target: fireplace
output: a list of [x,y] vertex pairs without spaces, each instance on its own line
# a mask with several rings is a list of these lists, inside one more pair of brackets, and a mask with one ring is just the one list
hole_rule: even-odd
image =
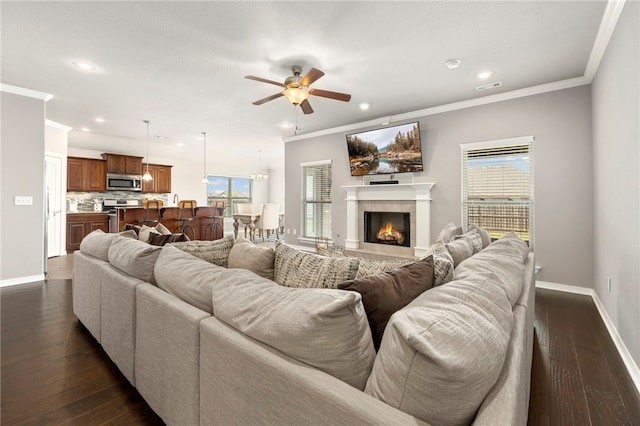
[[364,242],[370,243],[392,245],[406,247],[410,247],[411,238],[410,231],[410,213],[406,212],[392,212],[370,211],[364,211]]
[[[345,240],[345,249],[402,257],[420,257],[426,255],[430,242],[430,205],[431,201],[430,192],[434,184],[418,182],[381,185],[351,185],[342,187],[346,193],[347,221],[347,234]],[[370,234],[367,238],[365,231],[365,212],[398,212],[404,217],[394,226],[401,232],[405,233],[404,240],[401,245],[394,243],[366,242],[372,239]],[[378,227],[385,225],[380,223]],[[404,215],[409,216],[406,220]],[[408,225],[404,224],[407,219]]]

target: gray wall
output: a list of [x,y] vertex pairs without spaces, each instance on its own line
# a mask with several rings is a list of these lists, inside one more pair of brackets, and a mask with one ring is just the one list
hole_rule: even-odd
[[[1,205],[0,280],[18,279],[26,277],[34,277],[42,274],[44,270],[44,154],[45,112],[44,101],[18,95],[2,92],[0,101],[2,105],[1,118],[2,123],[1,136]],[[14,196],[33,196],[33,206],[14,206]]]
[[[639,38],[640,8],[638,2],[626,2],[612,38],[592,85],[594,174],[594,288],[637,365],[640,365],[640,232],[640,87],[639,83],[640,69],[639,61],[640,43]],[[612,280],[611,293],[607,287],[607,276]]]
[[[534,147],[535,187],[535,241],[536,263],[544,269],[537,275],[537,280],[591,288],[593,279],[593,199],[592,150],[590,86],[582,86],[574,88],[423,117],[420,121],[425,171],[415,174],[416,181],[433,182],[431,235],[435,236],[449,222],[461,223],[460,162],[459,144],[480,141],[531,135],[535,137]],[[285,228],[301,230],[301,185],[300,162],[328,159],[333,159],[332,228],[334,241],[342,245],[346,231],[346,210],[345,195],[339,186],[361,184],[363,179],[351,177],[348,168],[345,133],[338,133],[285,143],[285,189],[286,209]],[[288,243],[297,244],[297,240],[291,233],[285,237]]]

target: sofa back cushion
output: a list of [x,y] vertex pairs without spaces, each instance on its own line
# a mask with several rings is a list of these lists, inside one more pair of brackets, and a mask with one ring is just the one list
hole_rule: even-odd
[[525,242],[511,232],[494,242],[477,254],[465,260],[458,265],[455,270],[456,278],[460,279],[472,276],[478,272],[492,272],[496,274],[497,278],[496,284],[502,289],[513,307],[519,298],[523,288],[524,282],[524,262],[528,255],[528,248]]
[[371,371],[375,354],[367,319],[359,293],[330,289],[293,288],[278,285],[247,270],[229,269],[222,274],[222,278],[213,283],[213,296],[214,316],[248,336],[318,369],[362,390]]
[[85,236],[80,243],[80,250],[82,253],[90,255],[104,261],[108,261],[108,255],[109,249],[112,243],[117,236],[117,234],[111,233],[105,233],[101,230],[97,229]]
[[194,256],[170,245],[163,247],[155,265],[154,274],[158,287],[180,299],[208,313],[213,315],[212,294],[212,283],[220,277],[220,273],[226,269]]
[[355,278],[358,269],[359,259],[354,257],[326,257],[298,250],[276,241],[274,269],[274,279],[278,284],[289,287],[304,288],[337,288],[337,285],[345,281]]
[[158,246],[152,246],[142,241],[124,237],[115,238],[109,249],[108,258],[111,265],[123,272],[124,272],[143,281],[155,284],[154,273],[154,267],[161,248]]
[[405,306],[420,294],[433,287],[433,255],[425,258],[400,267],[394,270],[344,282],[338,285],[339,289],[355,291],[361,294],[363,304],[371,330],[374,347],[378,350],[386,326],[392,314]]
[[267,247],[257,246],[249,240],[240,237],[234,244],[229,254],[228,263],[228,268],[232,268],[247,269],[261,276],[270,280],[274,280],[274,266],[275,252],[272,247]]
[[216,265],[223,267],[228,267],[228,260],[229,254],[234,243],[234,237],[230,235],[214,241],[205,241],[197,240],[193,241],[172,243],[172,245],[192,255],[200,258]]
[[491,273],[477,273],[468,279],[454,281],[423,293],[407,306],[394,314],[388,324],[371,374],[364,391],[392,406],[432,424],[445,425],[457,425],[470,424],[483,399],[498,379],[505,359],[512,326],[512,312],[510,304],[504,293],[495,287],[496,275]]

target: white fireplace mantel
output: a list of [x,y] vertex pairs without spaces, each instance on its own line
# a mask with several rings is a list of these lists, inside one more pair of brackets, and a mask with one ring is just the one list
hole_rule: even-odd
[[358,218],[358,201],[415,201],[416,209],[416,240],[414,248],[414,256],[419,257],[425,255],[430,243],[430,205],[431,201],[430,192],[435,183],[403,183],[401,184],[366,185],[352,185],[340,187],[346,192],[347,212],[347,232],[345,243],[345,249],[358,249],[360,245]]

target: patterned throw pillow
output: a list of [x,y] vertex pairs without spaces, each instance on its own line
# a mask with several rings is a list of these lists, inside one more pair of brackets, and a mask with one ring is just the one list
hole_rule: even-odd
[[289,287],[304,288],[337,288],[338,284],[354,278],[358,269],[359,259],[352,257],[326,257],[301,251],[288,246],[278,241],[275,248],[274,279],[278,284]]
[[385,272],[390,272],[396,270],[405,265],[416,262],[416,259],[399,260],[379,261],[364,259],[360,259],[357,273],[355,278],[358,279]]
[[170,243],[175,247],[202,259],[219,266],[228,267],[228,259],[230,251],[234,243],[234,239],[232,235],[213,241],[202,241],[198,240],[185,242]]
[[436,241],[427,251],[426,255],[423,258],[433,254],[434,268],[434,287],[445,284],[453,280],[454,276],[454,268],[453,259],[442,241]]
[[480,252],[484,248],[483,241],[479,228],[475,227],[471,227],[462,235],[458,235],[453,238],[452,242],[458,240],[462,239],[468,241],[471,246],[473,250],[473,254]]

